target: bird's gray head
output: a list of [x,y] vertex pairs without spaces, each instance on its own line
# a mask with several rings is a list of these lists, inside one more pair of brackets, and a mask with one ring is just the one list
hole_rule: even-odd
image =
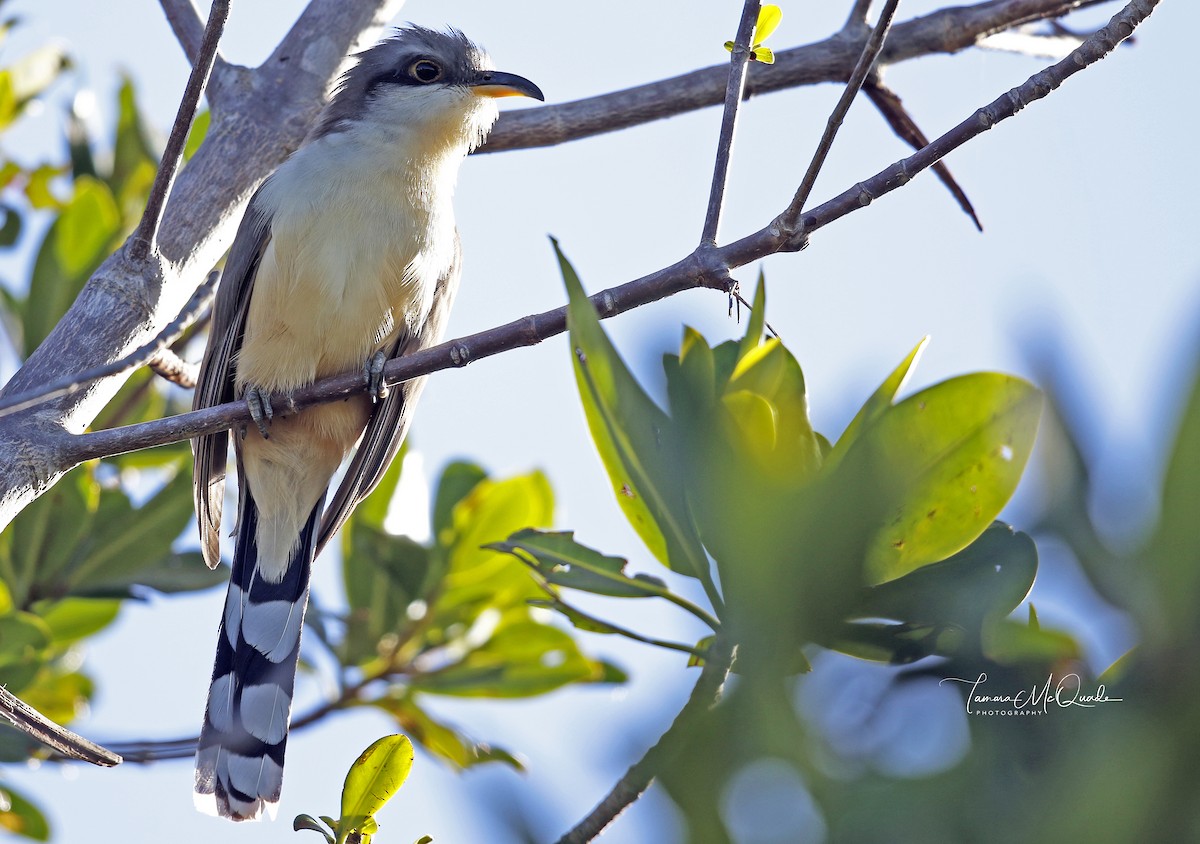
[[523,77],[495,70],[489,55],[454,28],[443,32],[410,25],[358,55],[358,63],[345,74],[320,118],[314,137],[366,128],[390,132],[414,131],[420,133],[423,143],[471,149],[480,144],[497,117],[495,97],[522,96],[545,99],[537,86]]

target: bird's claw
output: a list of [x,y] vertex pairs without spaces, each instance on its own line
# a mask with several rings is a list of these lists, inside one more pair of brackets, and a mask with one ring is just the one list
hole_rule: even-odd
[[[251,417],[263,439],[269,439],[269,429],[274,413],[270,394],[265,391],[255,387],[249,387],[245,394],[245,401],[249,410]],[[243,427],[243,437],[246,431]]]
[[368,393],[371,397],[373,404],[388,397],[389,389],[383,377],[383,371],[389,355],[384,351],[380,350],[367,359],[363,367],[364,382]]
[[[275,404],[282,403],[284,414],[294,414],[297,409],[295,400],[290,392],[274,396],[265,390],[255,387],[248,387],[245,393],[244,399],[253,420],[263,439],[269,439],[269,430],[276,412]],[[246,431],[244,426],[242,432],[243,439]]]

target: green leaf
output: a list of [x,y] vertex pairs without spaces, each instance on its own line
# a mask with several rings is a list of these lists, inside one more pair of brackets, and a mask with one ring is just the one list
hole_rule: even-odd
[[830,454],[828,464],[829,469],[836,465],[867,428],[871,425],[891,407],[893,402],[910,378],[930,338],[926,335],[914,348],[904,360],[884,381],[860,409],[845,430]]
[[36,258],[24,315],[23,335],[26,355],[39,345],[66,312],[86,280],[108,254],[120,231],[121,221],[115,200],[105,183],[86,176],[76,181],[74,194],[56,221],[49,227]]
[[207,134],[211,121],[211,111],[206,109],[197,114],[190,128],[183,153],[185,161],[189,160],[201,146]]
[[323,835],[329,844],[335,844],[335,839],[321,824],[318,820],[309,815],[301,814],[295,817],[293,823],[293,831],[299,831],[310,830]]
[[64,572],[65,586],[71,592],[82,592],[101,587],[110,589],[117,584],[136,584],[142,571],[159,567],[165,558],[171,557],[171,546],[184,530],[192,515],[192,491],[190,474],[179,469],[160,491],[136,509],[121,488],[103,489],[96,513],[95,527],[89,534],[86,554],[76,564]]
[[623,513],[655,557],[675,571],[694,577],[707,577],[707,561],[689,517],[683,494],[683,480],[678,459],[673,453],[670,420],[638,384],[606,336],[571,264],[552,239],[569,297],[568,318],[576,378],[590,431]]
[[135,90],[131,78],[124,77],[118,92],[118,119],[115,133],[112,172],[108,181],[113,195],[120,199],[122,208],[131,216],[136,214],[144,202],[145,193],[153,179],[159,158],[147,139],[148,134],[137,106]]
[[42,602],[33,606],[33,611],[39,615],[48,627],[55,647],[63,647],[95,634],[112,623],[119,613],[121,602],[116,600],[102,600],[75,598]]
[[61,724],[68,724],[86,712],[86,708],[94,693],[94,684],[90,678],[80,672],[66,671],[58,667],[46,666],[41,669],[33,681],[21,694],[22,700],[51,720]]
[[347,664],[364,664],[377,657],[381,640],[390,634],[396,634],[411,621],[407,613],[413,602],[425,594],[425,584],[432,562],[428,549],[404,537],[392,536],[362,523],[347,526],[343,533],[343,577],[349,605],[348,625],[341,658]]
[[470,651],[460,660],[440,670],[412,677],[412,687],[417,690],[453,696],[516,698],[543,694],[570,683],[584,681],[599,682],[603,674],[601,666],[581,654],[573,638],[564,631],[517,616],[517,621],[502,625],[484,644]]
[[433,519],[434,536],[437,543],[442,546],[449,546],[453,540],[453,510],[479,483],[487,478],[486,472],[477,465],[460,460],[449,464],[442,473],[435,496]]
[[410,737],[431,753],[462,769],[489,762],[501,762],[519,771],[525,770],[523,764],[512,754],[504,749],[470,739],[454,728],[436,720],[409,694],[398,697],[387,696],[370,703],[390,714]]
[[15,791],[5,783],[0,783],[0,828],[19,836],[36,841],[47,841],[50,837],[50,827],[46,818],[39,808],[23,795]]
[[25,612],[18,612],[0,618],[0,683],[14,693],[21,693],[33,680],[42,666],[49,657],[48,650],[52,640],[51,632],[43,620],[35,615]]
[[895,486],[898,501],[866,554],[866,575],[869,583],[881,583],[945,558],[967,546],[987,528],[1013,494],[1032,449],[1042,405],[1041,392],[1022,379],[996,373],[979,373],[950,379],[914,395],[883,412],[863,434],[855,447],[881,463],[887,480]]
[[337,839],[339,843],[346,841],[350,833],[361,830],[400,788],[409,774],[413,761],[413,747],[411,741],[403,735],[390,735],[377,740],[363,752],[352,766],[346,778],[341,801],[341,817],[338,824]]
[[357,524],[366,524],[382,532],[390,505],[400,481],[404,459],[408,450],[406,441],[385,472],[379,483],[367,498],[358,504],[354,511],[353,518]]
[[22,230],[23,218],[18,210],[8,205],[0,205],[0,214],[3,214],[3,222],[0,226],[0,247],[5,248],[11,247],[17,242]]
[[916,570],[900,578],[866,589],[861,603],[851,617],[884,618],[915,625],[955,625],[965,629],[978,631],[987,619],[1007,616],[1024,600],[1033,584],[1038,569],[1038,556],[1035,544],[1027,534],[1016,532],[1006,524],[996,522],[966,548],[945,560]]
[[755,294],[748,321],[746,332],[739,344],[738,359],[744,358],[762,343],[765,324],[766,294],[765,287],[765,275],[760,268]]
[[572,532],[544,532],[529,529],[513,534],[505,542],[493,543],[487,547],[512,554],[530,565],[547,583],[614,597],[660,597],[667,589],[660,579],[644,575],[629,577],[623,573],[628,560],[618,557],[606,556],[575,541]]

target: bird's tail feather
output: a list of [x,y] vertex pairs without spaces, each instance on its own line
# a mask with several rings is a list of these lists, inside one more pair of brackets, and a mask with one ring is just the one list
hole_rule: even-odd
[[273,818],[281,792],[283,766],[303,619],[308,597],[309,580],[323,500],[317,502],[291,552],[284,576],[277,584],[262,578],[257,545],[257,510],[251,496],[244,494],[239,516],[238,536],[206,710],[196,758],[194,801],[199,810],[237,820],[257,820],[265,810]]

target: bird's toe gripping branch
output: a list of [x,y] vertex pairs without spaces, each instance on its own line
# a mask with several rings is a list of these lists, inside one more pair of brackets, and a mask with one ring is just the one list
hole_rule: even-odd
[[390,391],[384,380],[383,371],[388,358],[386,351],[381,350],[376,352],[365,361],[363,368],[363,374],[367,392],[370,394],[373,403],[385,399]]
[[[276,413],[275,403],[282,404],[284,413],[294,413],[296,408],[294,399],[290,392],[272,396],[268,391],[251,385],[245,392],[244,399],[251,415],[252,419],[263,439],[269,439],[269,432],[271,423]],[[244,438],[247,429],[243,426],[241,433]]]

